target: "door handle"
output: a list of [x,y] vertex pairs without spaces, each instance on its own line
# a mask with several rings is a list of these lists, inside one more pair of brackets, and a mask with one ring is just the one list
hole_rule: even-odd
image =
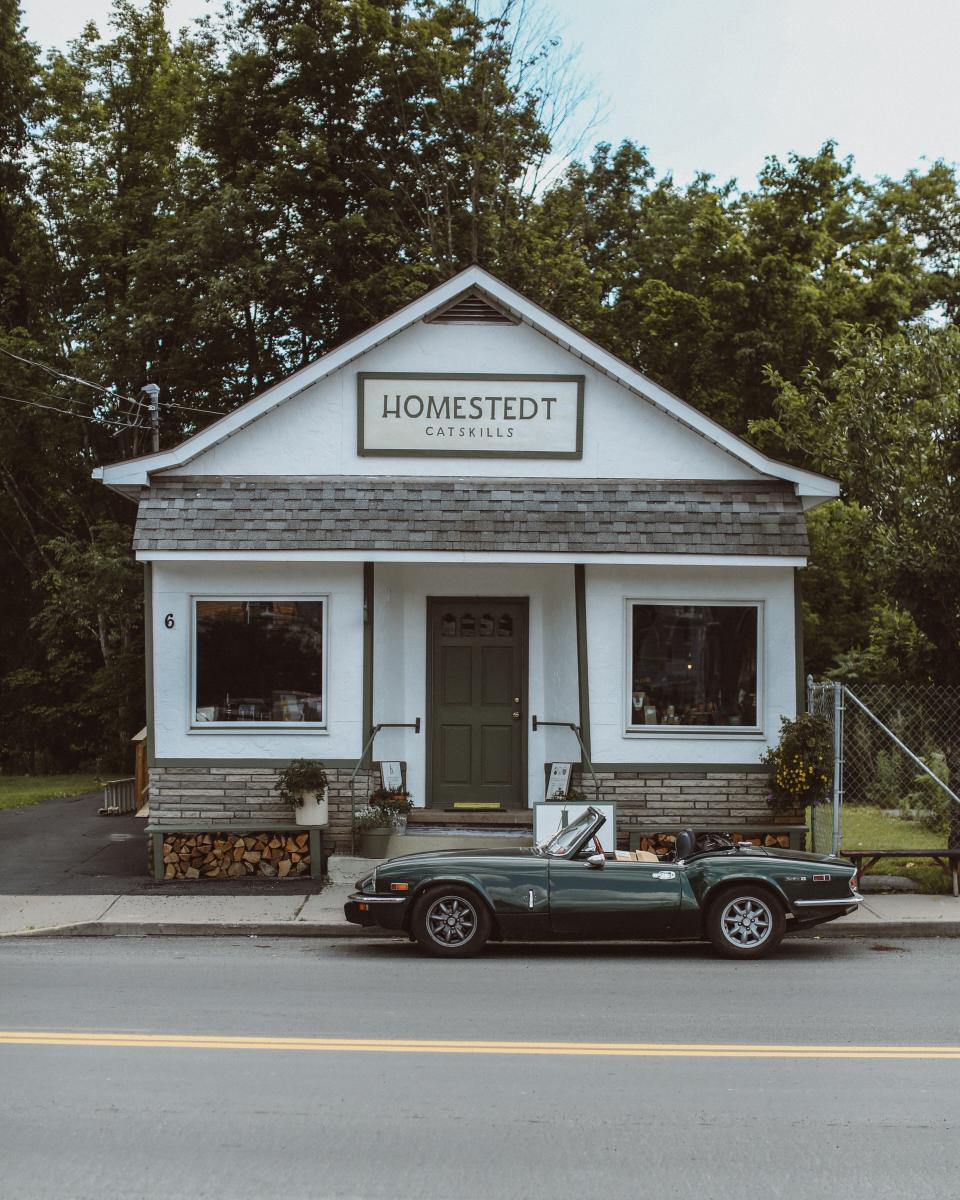
[[516,720],[520,719],[521,714],[518,710],[514,710],[512,714],[513,719]]

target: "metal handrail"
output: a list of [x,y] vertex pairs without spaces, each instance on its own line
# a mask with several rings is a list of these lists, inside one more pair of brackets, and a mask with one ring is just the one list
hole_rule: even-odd
[[582,757],[591,775],[594,784],[596,801],[600,803],[600,784],[588,754],[581,735],[581,727],[574,722],[541,720],[534,714],[532,720],[532,731],[536,732],[540,726],[564,727],[570,729],[576,737],[580,747]]
[[413,723],[388,723],[384,722],[374,725],[369,737],[362,750],[350,778],[351,798],[351,856],[355,856],[356,848],[355,805],[355,780],[378,733],[385,728],[398,728],[413,729],[416,734],[420,734],[421,724],[421,718],[417,717]]

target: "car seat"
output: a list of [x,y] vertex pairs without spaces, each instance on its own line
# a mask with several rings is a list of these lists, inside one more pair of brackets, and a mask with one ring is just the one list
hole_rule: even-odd
[[693,830],[688,828],[679,831],[676,838],[675,847],[675,860],[678,861],[686,858],[694,852],[696,840],[695,835]]

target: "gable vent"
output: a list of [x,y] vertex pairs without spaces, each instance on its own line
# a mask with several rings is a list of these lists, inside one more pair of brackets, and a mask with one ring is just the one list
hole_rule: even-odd
[[518,319],[477,292],[471,292],[424,318],[425,323],[450,324],[519,324]]

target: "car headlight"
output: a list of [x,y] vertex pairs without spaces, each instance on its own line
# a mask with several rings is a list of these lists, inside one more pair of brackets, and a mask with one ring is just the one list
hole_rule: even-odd
[[357,881],[355,885],[356,890],[362,892],[374,892],[376,889],[376,867],[373,872]]

